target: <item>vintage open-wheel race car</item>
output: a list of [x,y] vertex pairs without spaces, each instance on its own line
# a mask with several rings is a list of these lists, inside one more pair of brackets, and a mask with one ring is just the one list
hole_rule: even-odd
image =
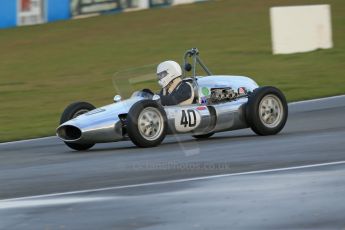
[[[250,78],[242,76],[220,75],[213,75],[200,59],[198,49],[194,48],[185,52],[183,81],[187,81],[193,85],[195,98],[193,104],[187,105],[161,106],[160,97],[147,89],[134,92],[130,98],[122,100],[118,94],[114,99],[114,103],[98,108],[87,102],[76,102],[69,105],[62,114],[59,127],[56,132],[58,137],[64,141],[66,145],[75,150],[87,150],[97,143],[114,142],[130,139],[138,147],[153,147],[159,145],[168,134],[180,134],[189,133],[196,138],[207,138],[218,132],[242,129],[250,127],[257,135],[273,135],[279,133],[285,125],[288,115],[288,108],[286,100],[282,92],[277,88],[270,86],[259,87],[257,83]],[[197,64],[205,72],[205,76],[197,76],[196,71]],[[187,78],[187,72],[191,72],[191,76]]]

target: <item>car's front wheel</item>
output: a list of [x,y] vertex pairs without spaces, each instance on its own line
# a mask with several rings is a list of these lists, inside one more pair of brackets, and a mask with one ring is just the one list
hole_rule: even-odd
[[127,116],[127,129],[128,135],[132,142],[139,147],[153,147],[158,145],[162,142],[166,135],[167,131],[167,121],[166,114],[163,108],[156,101],[148,100],[143,100],[134,104],[130,110]]
[[249,95],[248,102],[246,106],[246,118],[247,122],[251,128],[256,134],[261,135],[273,135],[279,133],[284,127],[286,123],[288,115],[288,106],[285,97],[282,92],[278,89],[270,86],[266,86],[255,89],[253,93]]
[[[70,120],[90,111],[95,109],[96,107],[91,104],[87,102],[75,102],[66,107],[66,108],[62,114],[60,120],[60,124],[62,124]],[[94,146],[94,143],[83,143],[85,144],[76,143],[64,142],[66,145],[72,149],[80,151],[86,150]]]

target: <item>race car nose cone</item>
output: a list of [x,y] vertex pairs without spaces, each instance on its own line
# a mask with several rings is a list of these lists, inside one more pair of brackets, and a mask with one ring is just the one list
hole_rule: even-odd
[[64,126],[60,126],[62,127],[58,128],[57,133],[58,137],[59,137],[64,140],[71,141],[77,140],[81,138],[82,133],[80,129],[74,126],[70,125],[66,125]]

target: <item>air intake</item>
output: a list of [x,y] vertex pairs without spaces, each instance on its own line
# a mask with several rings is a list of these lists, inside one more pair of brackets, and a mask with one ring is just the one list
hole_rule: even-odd
[[81,138],[82,133],[80,129],[74,126],[70,125],[65,125],[67,126],[63,126],[58,129],[57,132],[58,137],[59,137],[64,140],[69,141],[75,141]]

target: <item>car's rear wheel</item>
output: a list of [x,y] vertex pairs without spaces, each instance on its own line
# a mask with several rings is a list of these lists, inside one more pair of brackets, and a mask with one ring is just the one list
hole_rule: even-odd
[[166,135],[167,129],[167,120],[165,112],[161,105],[159,105],[156,101],[148,100],[142,100],[133,105],[129,112],[127,116],[127,129],[128,135],[132,142],[139,147],[153,147],[158,145],[162,142]]
[[[60,120],[60,124],[62,124],[70,120],[90,111],[96,108],[96,107],[91,104],[87,102],[75,102],[66,107],[66,108],[62,114]],[[82,143],[84,144],[76,143],[64,142],[66,145],[72,149],[80,151],[86,150],[94,146],[94,143]]]
[[279,133],[284,127],[286,123],[288,115],[288,106],[285,97],[282,92],[278,89],[270,86],[266,86],[255,89],[253,93],[249,95],[248,102],[246,106],[246,118],[247,122],[251,128],[256,134],[261,135],[273,135]]

